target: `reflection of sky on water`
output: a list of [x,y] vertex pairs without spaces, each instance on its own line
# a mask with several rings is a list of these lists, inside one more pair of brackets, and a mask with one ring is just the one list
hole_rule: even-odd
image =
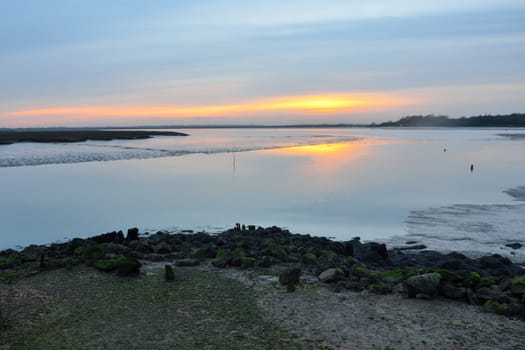
[[[525,170],[525,155],[522,142],[491,136],[499,131],[481,130],[388,130],[338,129],[321,132],[347,137],[362,136],[357,141],[315,146],[311,145],[259,151],[211,154],[196,154],[152,159],[0,168],[0,207],[2,227],[0,247],[52,241],[65,237],[84,236],[134,226],[159,229],[173,227],[184,229],[198,227],[231,227],[236,221],[248,224],[285,226],[296,232],[318,234],[344,239],[359,236],[367,240],[405,233],[406,229],[405,219],[412,210],[458,203],[476,204],[511,203],[511,199],[500,191],[522,184]],[[309,131],[299,130],[241,130],[241,139],[248,140],[251,134],[264,139],[276,134],[280,143],[286,134],[299,139]],[[238,130],[204,130],[195,132],[195,139],[206,140],[209,136],[233,144]],[[166,140],[123,141],[128,145],[137,144],[159,145]],[[476,164],[473,174],[468,169],[471,163]]]

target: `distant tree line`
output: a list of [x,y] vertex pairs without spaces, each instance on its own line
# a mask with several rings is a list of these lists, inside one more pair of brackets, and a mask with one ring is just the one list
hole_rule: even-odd
[[507,115],[484,115],[468,117],[454,118],[449,118],[448,116],[438,115],[421,115],[407,116],[402,118],[397,121],[391,121],[372,125],[379,127],[525,127],[525,114],[521,113],[514,113]]

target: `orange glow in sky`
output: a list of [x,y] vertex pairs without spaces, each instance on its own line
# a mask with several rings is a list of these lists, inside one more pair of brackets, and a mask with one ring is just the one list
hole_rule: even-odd
[[92,118],[161,117],[166,118],[189,117],[216,117],[260,115],[281,113],[292,114],[341,114],[355,112],[363,112],[375,110],[383,110],[394,106],[405,105],[411,102],[407,99],[379,94],[325,94],[298,96],[293,96],[255,100],[237,104],[211,105],[169,105],[159,106],[147,105],[125,106],[104,106],[64,107],[17,110],[7,114],[12,117],[43,116],[68,116],[88,119]]

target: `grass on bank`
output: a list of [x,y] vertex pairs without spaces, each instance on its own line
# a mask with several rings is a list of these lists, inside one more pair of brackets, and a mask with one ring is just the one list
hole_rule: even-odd
[[133,278],[121,278],[86,268],[78,267],[47,272],[19,280],[10,284],[0,283],[0,302],[6,327],[0,335],[0,349],[224,349],[318,349],[322,346],[295,337],[272,322],[263,318],[257,306],[255,293],[237,282],[211,272],[188,268],[175,269],[175,281],[170,283],[164,282],[162,269],[158,274],[141,275]]

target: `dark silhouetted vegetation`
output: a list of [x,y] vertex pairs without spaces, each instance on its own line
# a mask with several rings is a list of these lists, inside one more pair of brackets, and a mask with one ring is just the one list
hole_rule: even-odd
[[521,113],[515,113],[508,115],[488,115],[457,118],[449,118],[448,116],[424,115],[406,116],[395,122],[387,122],[374,125],[380,127],[525,127],[525,114]]

